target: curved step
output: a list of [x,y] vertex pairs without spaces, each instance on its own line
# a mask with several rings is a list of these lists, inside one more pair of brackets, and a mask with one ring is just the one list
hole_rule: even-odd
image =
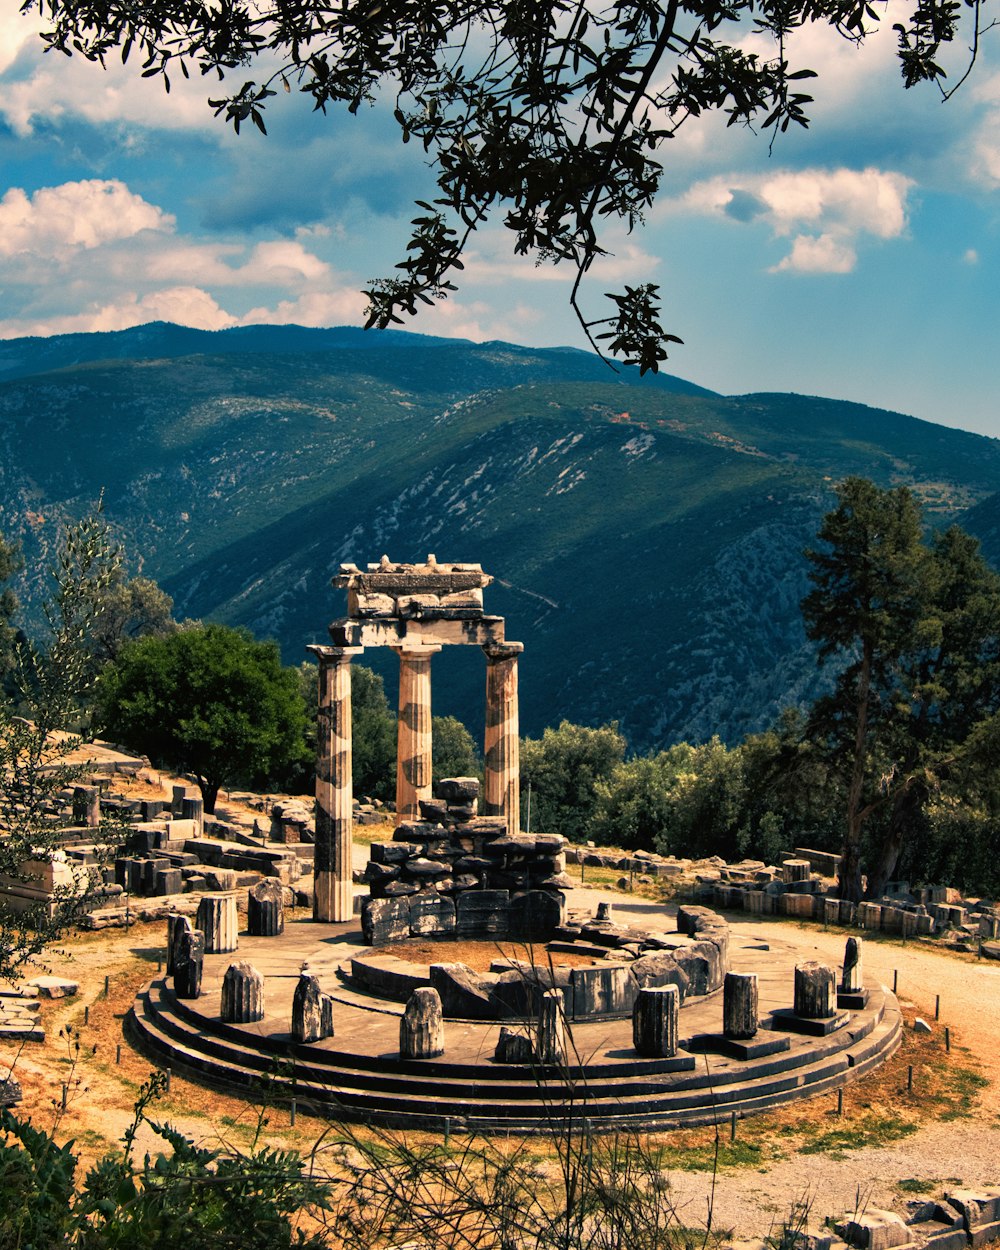
[[161,978],[141,990],[125,1026],[128,1038],[155,1061],[215,1087],[298,1105],[328,1116],[434,1129],[461,1122],[477,1132],[552,1132],[571,1119],[585,1118],[595,1127],[667,1128],[711,1123],[734,1112],[742,1116],[837,1088],[881,1063],[898,1046],[901,1030],[898,1008],[891,994],[845,1028],[806,1047],[756,1061],[685,1072],[671,1071],[671,1060],[602,1061],[570,1068],[553,1080],[506,1064],[417,1061],[337,1050],[328,1044],[301,1047],[280,1036],[261,1036],[210,1017],[176,997]]

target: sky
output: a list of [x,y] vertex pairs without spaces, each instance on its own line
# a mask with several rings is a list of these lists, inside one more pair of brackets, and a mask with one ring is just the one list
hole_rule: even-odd
[[[770,151],[767,137],[708,118],[685,126],[662,155],[666,171],[658,202],[631,236],[613,226],[604,240],[614,255],[595,266],[587,282],[588,308],[596,315],[604,292],[639,282],[657,282],[664,298],[664,327],[685,341],[672,349],[666,370],[724,394],[786,391],[848,399],[1000,438],[1000,30],[987,33],[974,73],[947,103],[933,86],[904,91],[894,57],[895,0],[889,0],[879,29],[860,51],[827,29],[804,28],[790,44],[791,59],[816,70],[810,128],[780,135]],[[363,324],[363,286],[403,258],[414,198],[433,198],[434,182],[417,144],[402,146],[389,110],[317,115],[303,96],[279,94],[267,113],[267,137],[247,125],[237,137],[206,103],[218,88],[174,78],[170,95],[133,65],[101,67],[41,50],[37,18],[19,15],[19,0],[0,0],[0,338],[119,329],[159,319],[211,330],[256,323]],[[586,346],[568,302],[571,274],[513,256],[509,232],[491,225],[472,242],[458,293],[405,326],[418,332],[538,346]],[[960,76],[965,46],[946,59],[953,78]]]

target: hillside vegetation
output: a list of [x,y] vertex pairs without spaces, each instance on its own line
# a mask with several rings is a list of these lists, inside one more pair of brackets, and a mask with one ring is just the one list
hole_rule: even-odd
[[[508,635],[527,643],[522,672],[522,728],[532,735],[563,717],[594,724],[617,716],[632,745],[646,749],[681,738],[733,740],[816,692],[815,667],[797,609],[806,585],[803,553],[830,501],[830,484],[849,473],[912,486],[936,520],[986,515],[1000,486],[1000,443],[856,404],[780,394],[724,398],[675,378],[615,374],[586,353],[286,327],[210,334],[154,325],[135,331],[4,343],[0,367],[0,531],[23,542],[29,566],[22,595],[48,557],[58,519],[83,513],[103,488],[106,514],[125,533],[128,547],[175,598],[176,614],[219,619],[280,639],[286,662],[299,662],[306,643],[324,640],[326,623],[346,609],[328,582],[342,559],[477,559],[498,579],[487,593],[489,609],[508,616]],[[475,722],[482,705],[483,666],[479,656],[448,654],[436,661],[435,710]],[[395,657],[368,655],[365,659],[390,676]]]

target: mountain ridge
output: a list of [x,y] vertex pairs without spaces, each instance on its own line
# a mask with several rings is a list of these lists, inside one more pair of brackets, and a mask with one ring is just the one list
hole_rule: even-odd
[[[1000,500],[1000,441],[829,398],[768,393],[726,397],[678,379],[612,375],[597,358],[573,351],[399,339],[385,351],[350,346],[279,352],[261,350],[92,359],[21,377],[0,374],[0,530],[23,542],[30,566],[20,589],[34,603],[60,520],[86,512],[102,488],[106,515],[122,532],[138,566],[174,595],[177,613],[225,620],[280,639],[287,662],[297,662],[345,607],[328,582],[343,560],[474,559],[497,579],[487,593],[489,610],[508,616],[508,636],[522,640],[522,725],[531,734],[564,717],[592,723],[618,718],[636,749],[660,747],[680,737],[734,739],[771,722],[784,706],[812,698],[820,680],[797,610],[808,585],[804,556],[838,479],[852,472],[914,487],[935,524],[969,516],[987,528],[993,501]],[[435,660],[435,708],[477,723],[482,707],[482,657],[462,655]],[[394,686],[392,654],[364,656]],[[83,347],[100,354],[104,340]]]

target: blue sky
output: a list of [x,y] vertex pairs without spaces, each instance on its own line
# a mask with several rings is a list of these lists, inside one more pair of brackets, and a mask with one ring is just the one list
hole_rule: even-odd
[[[827,30],[807,29],[794,36],[792,58],[819,71],[810,130],[780,136],[770,156],[766,139],[712,120],[687,126],[669,146],[664,191],[641,231],[608,235],[614,255],[591,273],[590,308],[599,311],[602,292],[642,280],[660,283],[666,302],[665,326],[686,341],[672,352],[667,369],[723,393],[794,391],[849,399],[1000,437],[1000,31],[990,33],[974,75],[948,104],[931,87],[904,92],[895,68],[891,4],[880,32],[859,52]],[[171,95],[133,69],[103,71],[80,60],[41,54],[33,20],[18,15],[18,0],[0,0],[0,337],[114,329],[162,318],[209,329],[263,321],[326,325],[361,323],[365,281],[389,273],[404,251],[412,198],[433,196],[433,183],[416,145],[400,146],[392,120],[377,110],[323,117],[295,94],[272,101],[266,138],[247,127],[239,137],[212,115],[206,83],[174,81]],[[515,258],[499,226],[474,241],[459,294],[409,324],[414,331],[539,345],[585,345],[568,305],[569,274]]]

